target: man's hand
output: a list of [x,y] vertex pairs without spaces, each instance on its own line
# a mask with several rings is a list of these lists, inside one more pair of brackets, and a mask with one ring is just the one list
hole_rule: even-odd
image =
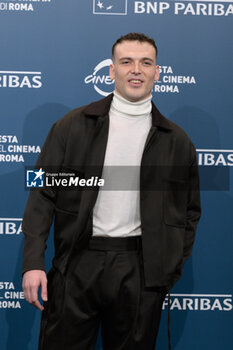
[[34,306],[40,310],[43,311],[44,308],[40,303],[38,299],[38,288],[41,287],[41,297],[43,301],[47,301],[48,300],[47,293],[47,279],[46,274],[44,271],[40,270],[31,270],[26,272],[25,272],[23,276],[23,281],[22,283],[25,299]]

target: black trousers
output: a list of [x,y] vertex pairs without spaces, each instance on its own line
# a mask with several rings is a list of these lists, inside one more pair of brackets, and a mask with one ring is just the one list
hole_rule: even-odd
[[39,350],[94,350],[100,324],[103,347],[104,350],[154,350],[159,326],[163,301],[166,293],[152,288],[145,288],[141,252],[140,237],[124,238],[102,238],[92,237],[88,246],[77,254],[70,265],[67,273],[64,277],[60,272],[52,268],[48,275],[48,301],[42,314],[41,327],[39,343]]

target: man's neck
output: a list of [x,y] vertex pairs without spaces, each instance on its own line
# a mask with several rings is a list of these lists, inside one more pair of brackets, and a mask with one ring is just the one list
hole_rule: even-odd
[[118,94],[114,91],[114,94],[111,106],[111,109],[116,112],[126,115],[134,117],[141,116],[147,116],[151,113],[152,107],[151,101],[152,99],[152,95],[150,96],[146,99],[135,102],[132,102],[124,98]]

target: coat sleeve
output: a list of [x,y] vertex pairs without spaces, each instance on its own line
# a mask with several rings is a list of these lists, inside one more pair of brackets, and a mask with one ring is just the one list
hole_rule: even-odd
[[192,161],[189,172],[189,189],[188,193],[187,212],[187,217],[185,234],[184,239],[183,262],[184,263],[188,258],[191,254],[194,242],[196,230],[197,225],[200,218],[201,213],[200,194],[199,177],[198,168],[195,148],[194,150],[195,154]]
[[[45,270],[45,257],[46,241],[48,237],[53,218],[55,205],[56,194],[56,190],[50,187],[49,188],[44,187],[40,189],[32,189],[30,192],[23,218],[22,229],[24,236],[24,246],[23,255],[22,274],[28,270],[38,269]],[[46,139],[35,167],[36,169],[49,170],[52,172],[58,171],[63,162],[65,151],[65,131],[64,124],[60,121],[53,125]]]

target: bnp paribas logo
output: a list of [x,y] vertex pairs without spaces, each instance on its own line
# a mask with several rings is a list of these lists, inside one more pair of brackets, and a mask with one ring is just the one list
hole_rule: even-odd
[[129,0],[93,0],[93,14],[108,15],[127,15],[127,1]]

